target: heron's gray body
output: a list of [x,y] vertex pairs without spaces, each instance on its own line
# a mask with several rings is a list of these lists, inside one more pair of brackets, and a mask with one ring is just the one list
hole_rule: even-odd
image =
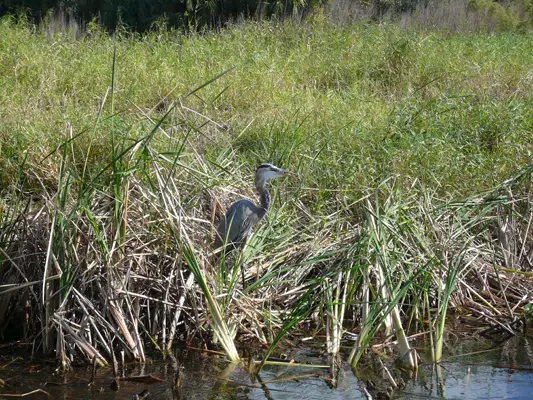
[[225,243],[230,244],[236,248],[243,245],[250,235],[254,226],[262,219],[266,213],[266,209],[257,206],[248,200],[243,199],[232,204],[226,214],[221,220],[217,230],[217,234],[215,238],[214,247],[219,249]]
[[294,174],[269,164],[261,164],[256,171],[255,181],[255,185],[260,197],[260,204],[258,207],[250,201],[245,199],[238,201],[231,205],[225,216],[220,221],[214,243],[214,248],[217,249],[226,246],[230,248],[237,248],[243,245],[250,235],[254,226],[264,218],[270,206],[270,195],[266,187],[268,180],[278,177],[288,175],[296,176]]

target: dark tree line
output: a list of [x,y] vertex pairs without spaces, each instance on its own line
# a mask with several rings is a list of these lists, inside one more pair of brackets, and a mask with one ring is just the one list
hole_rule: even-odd
[[[238,17],[262,19],[261,18],[293,16],[295,13],[302,16],[315,8],[334,0],[0,0],[0,15],[13,14],[24,12],[32,22],[40,22],[48,13],[61,12],[81,22],[88,22],[97,17],[98,22],[108,29],[114,29],[119,22],[132,30],[143,31],[150,28],[154,21],[164,19],[168,25],[176,27],[191,27],[218,26],[223,24],[227,21]],[[364,6],[371,6],[376,19],[388,12],[405,12],[414,9],[420,3],[427,4],[430,0],[345,0],[358,3]]]
[[328,0],[272,0],[268,1],[258,0],[0,0],[0,15],[13,14],[24,12],[32,22],[39,23],[47,14],[55,12],[62,12],[81,22],[88,22],[95,18],[104,26],[109,29],[114,29],[119,22],[131,29],[138,31],[142,31],[150,28],[154,21],[163,19],[171,26],[183,27],[192,26],[214,26],[238,17],[251,18],[258,18],[293,15],[294,12],[304,13],[326,2]]

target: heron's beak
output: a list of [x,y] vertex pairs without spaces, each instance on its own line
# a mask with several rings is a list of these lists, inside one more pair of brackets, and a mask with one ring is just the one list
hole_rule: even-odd
[[298,174],[291,172],[286,170],[280,169],[280,171],[284,177],[285,176],[292,178],[297,178],[299,177]]

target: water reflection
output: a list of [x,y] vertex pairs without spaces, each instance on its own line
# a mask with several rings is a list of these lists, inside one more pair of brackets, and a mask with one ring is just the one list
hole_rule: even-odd
[[393,397],[397,399],[426,398],[457,399],[533,399],[533,359],[531,350],[532,346],[531,339],[526,337],[516,336],[506,341],[499,346],[487,341],[479,342],[472,340],[464,340],[457,343],[453,349],[448,349],[448,361],[443,362],[441,366],[435,366],[428,363],[421,367],[418,378],[407,383],[405,390]]
[[[40,388],[50,393],[54,399],[74,399],[81,398],[104,399],[132,399],[134,395],[149,391],[148,399],[168,400],[173,399],[321,399],[365,399],[366,378],[358,379],[346,365],[340,370],[338,387],[334,390],[328,385],[329,373],[327,369],[320,369],[282,365],[266,365],[256,380],[250,373],[248,364],[230,364],[219,358],[196,351],[178,350],[174,356],[143,366],[127,366],[125,376],[153,375],[165,381],[156,383],[134,382],[121,379],[119,391],[113,391],[110,386],[113,379],[111,369],[98,369],[93,386],[88,384],[91,378],[91,368],[77,368],[65,375],[57,373],[52,364],[17,362],[0,371],[0,378],[10,385],[0,389],[0,393],[24,393]],[[407,379],[404,389],[393,394],[394,399],[438,398],[443,399],[533,399],[533,347],[530,339],[523,337],[515,337],[494,348],[494,342],[460,341],[448,350],[447,361],[438,367],[427,362],[421,364],[417,378]],[[294,352],[299,362],[318,364],[326,363],[310,348],[301,348]],[[176,390],[175,382],[179,371],[182,384],[180,390]],[[5,365],[8,359],[0,357],[0,364]],[[358,376],[371,376],[363,370]],[[373,379],[381,379],[377,374]]]

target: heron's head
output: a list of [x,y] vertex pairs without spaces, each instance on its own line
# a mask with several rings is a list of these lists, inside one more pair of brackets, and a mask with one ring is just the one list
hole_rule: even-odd
[[267,163],[263,163],[258,167],[256,171],[255,182],[257,187],[263,186],[269,180],[274,178],[286,176],[293,177],[297,177],[297,174],[294,173],[275,166],[271,164]]

